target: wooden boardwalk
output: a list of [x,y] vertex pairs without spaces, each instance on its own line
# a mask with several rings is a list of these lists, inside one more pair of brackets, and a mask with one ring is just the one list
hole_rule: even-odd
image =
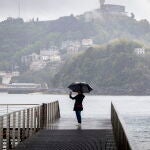
[[116,150],[116,148],[113,135],[112,128],[110,120],[104,120],[88,118],[84,118],[83,121],[81,128],[77,127],[76,124],[76,120],[72,118],[62,118],[53,123],[48,123],[47,128],[38,132],[38,133],[21,143],[17,146],[16,150]]
[[0,136],[0,150],[8,150],[12,149],[21,150],[118,150],[138,150],[139,148],[130,135],[124,120],[117,110],[113,102],[111,105],[111,115],[110,119],[101,115],[95,115],[91,118],[83,118],[81,127],[76,126],[77,122],[75,118],[60,118],[59,101],[48,103],[49,104],[44,103],[35,107],[30,108],[14,112],[1,116],[0,117],[0,129],[1,133]]

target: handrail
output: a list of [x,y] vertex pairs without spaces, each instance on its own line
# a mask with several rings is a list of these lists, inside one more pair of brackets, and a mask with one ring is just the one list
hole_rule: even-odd
[[25,109],[18,110],[5,114],[1,115],[0,117],[4,117],[5,116],[13,114],[11,113],[16,113],[22,111],[27,111],[25,110],[29,109],[33,108],[31,109],[36,108],[42,106],[38,104],[37,105],[33,107],[29,107]]
[[0,115],[2,115],[10,113],[16,111],[16,110],[20,110],[29,108],[29,106],[36,106],[40,104],[0,104]]
[[10,105],[40,105],[38,104],[0,104],[0,107],[2,105],[3,106],[8,105],[12,106]]
[[135,142],[129,133],[129,132],[126,125],[125,126],[125,122],[124,120],[117,110],[114,104],[112,102],[111,104],[111,120],[113,128],[114,135],[115,137],[116,143],[118,150],[139,150],[139,149],[136,144]]
[[29,108],[22,110],[17,111],[7,114],[0,116],[0,150],[6,149],[4,150],[14,149],[18,144],[34,134],[40,130],[46,127],[48,122],[52,123],[50,122],[56,121],[56,119],[60,118],[60,114],[59,105],[58,101],[53,102],[48,104],[43,103],[42,105],[34,106],[36,107]]

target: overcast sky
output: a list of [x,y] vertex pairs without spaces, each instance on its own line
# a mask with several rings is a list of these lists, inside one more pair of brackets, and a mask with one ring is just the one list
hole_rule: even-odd
[[[21,5],[21,11],[20,16],[24,18],[26,20],[28,20],[34,17],[35,18],[39,17],[40,20],[50,20],[60,18],[58,17],[72,14],[76,15],[78,14],[82,14],[83,12],[91,10],[96,9],[99,7],[99,0],[6,0],[0,0],[0,20],[2,20],[8,17],[18,17],[19,15],[19,11],[18,7],[19,1],[20,1]],[[150,0],[106,0],[106,3],[118,4],[127,6],[126,7],[126,11],[130,13],[133,12],[136,16],[137,19],[148,19],[150,22]]]

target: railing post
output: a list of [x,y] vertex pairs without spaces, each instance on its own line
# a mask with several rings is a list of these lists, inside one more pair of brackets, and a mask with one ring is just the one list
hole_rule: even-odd
[[39,130],[41,125],[40,124],[40,107],[37,107],[37,132]]
[[43,123],[44,118],[43,120],[44,116],[43,110],[43,106],[44,105],[40,106],[40,128],[43,129],[44,121]]
[[30,137],[33,133],[33,109],[32,107],[30,112],[32,113],[30,113],[31,117],[31,121],[30,119],[31,122],[30,127]]
[[47,123],[47,104],[43,103],[42,106],[42,115],[41,113],[42,119],[41,117],[42,121],[41,119],[42,124],[42,128],[46,127]]
[[20,129],[21,125],[21,111],[19,111],[18,114],[18,128],[17,139],[18,145],[20,143],[21,139],[21,127]]
[[52,103],[50,103],[50,123],[52,123]]
[[52,122],[54,122],[54,103],[52,103]]
[[29,115],[30,111],[31,110],[27,109],[27,116],[26,120],[27,118],[26,125],[26,138],[30,137],[29,136]]
[[48,121],[53,122],[60,117],[59,105],[58,101],[47,104],[45,104],[45,103],[41,106],[33,108],[23,110],[14,112],[3,116],[0,116],[0,150],[3,150],[1,149],[5,148],[5,150],[11,149],[13,148],[14,149],[16,145],[33,134],[33,133],[38,131],[38,130],[48,126],[47,125]]
[[50,115],[49,104],[47,104],[47,122],[49,122]]
[[21,140],[22,142],[25,138],[25,110],[23,110],[22,119],[22,133]]
[[14,112],[13,115],[13,124],[12,137],[12,148],[15,148],[15,144],[16,134],[16,112]]
[[58,103],[54,102],[54,118],[56,121],[57,117],[57,104]]
[[60,113],[59,102],[57,100],[57,118],[60,118]]
[[44,118],[45,116],[44,121],[44,127],[48,126],[47,125],[47,121],[48,115],[47,117],[48,113],[48,105],[46,103],[44,106]]
[[36,132],[37,122],[37,108],[34,108],[34,134]]
[[2,150],[3,148],[3,118],[4,117],[0,116],[0,149]]
[[10,135],[10,114],[8,114],[7,117],[7,126],[6,135],[6,139],[7,143],[6,144],[6,149],[9,150],[11,148]]

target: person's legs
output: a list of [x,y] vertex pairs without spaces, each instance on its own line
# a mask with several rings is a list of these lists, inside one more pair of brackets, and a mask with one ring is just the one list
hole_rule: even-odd
[[81,111],[75,111],[76,113],[76,115],[78,123],[82,124],[81,123]]

